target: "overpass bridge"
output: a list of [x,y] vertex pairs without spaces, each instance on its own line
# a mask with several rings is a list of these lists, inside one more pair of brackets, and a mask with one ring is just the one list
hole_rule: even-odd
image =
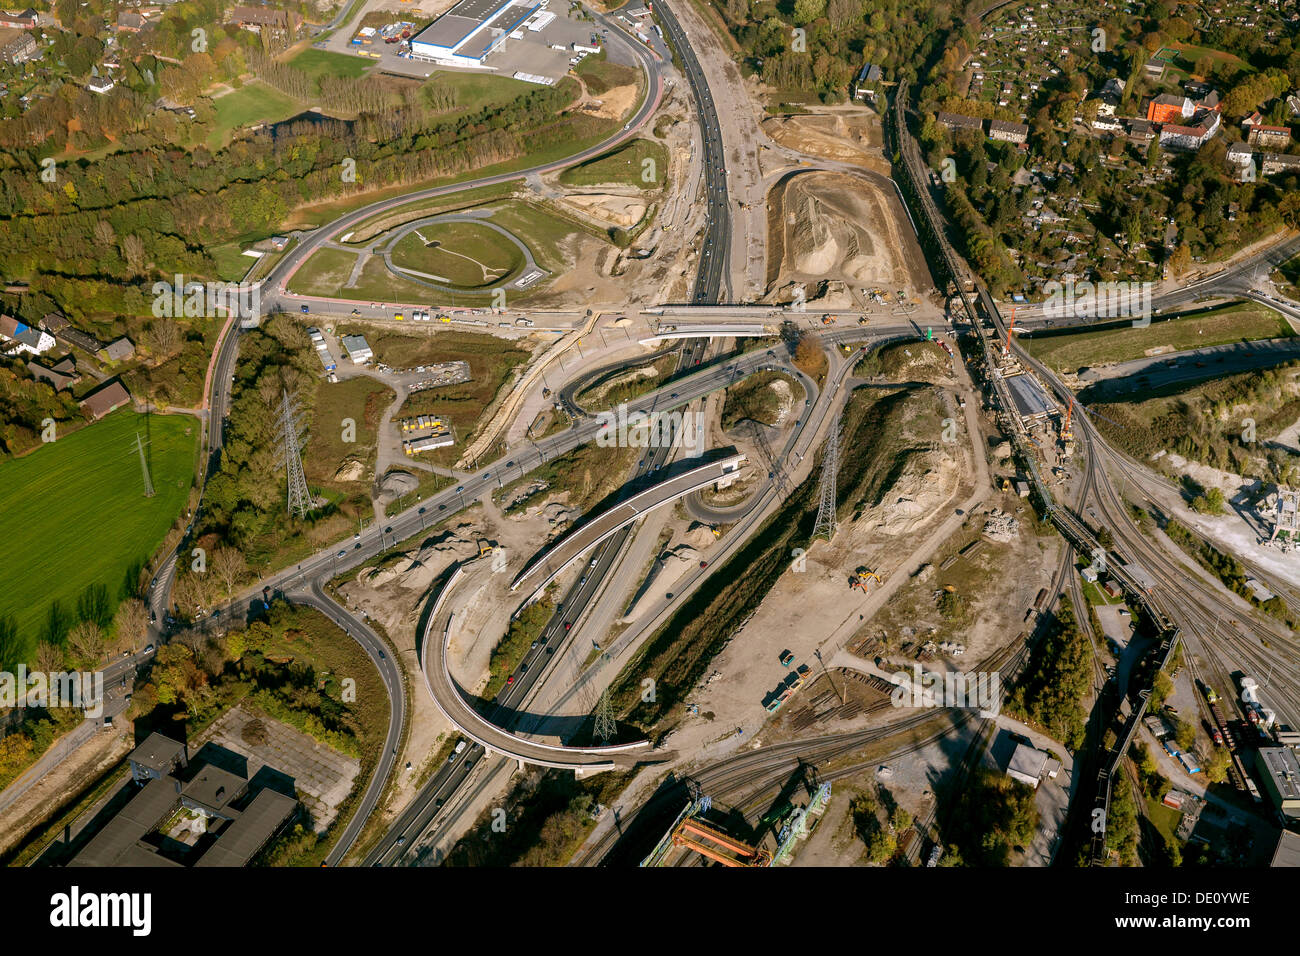
[[581,775],[628,767],[649,757],[652,745],[648,739],[620,745],[576,747],[544,743],[516,735],[494,723],[476,709],[451,675],[448,660],[448,647],[452,614],[447,608],[448,598],[466,571],[464,566],[458,566],[442,587],[427,618],[420,645],[420,663],[428,691],[439,710],[460,732],[492,754],[498,754],[517,761],[521,768],[526,765],[572,770]]
[[530,600],[538,594],[565,569],[623,528],[652,511],[737,472],[745,459],[744,454],[736,454],[690,470],[659,483],[610,508],[568,535],[551,548],[539,555],[524,568],[510,586],[513,592],[529,581],[533,589]]
[[761,337],[775,334],[760,322],[748,323],[696,323],[670,324],[660,323],[657,327],[654,335],[640,340],[643,345],[652,345],[659,342],[675,339],[729,337]]

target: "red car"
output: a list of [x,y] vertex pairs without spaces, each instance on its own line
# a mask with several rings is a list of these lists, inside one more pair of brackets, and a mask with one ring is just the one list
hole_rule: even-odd
[[509,675],[507,679],[507,685],[509,685],[513,684],[514,679],[514,675]]

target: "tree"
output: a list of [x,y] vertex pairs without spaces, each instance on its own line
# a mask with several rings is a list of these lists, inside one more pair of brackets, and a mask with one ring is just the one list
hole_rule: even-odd
[[38,644],[35,660],[37,670],[48,674],[58,672],[64,669],[65,659],[65,653],[61,648],[43,641]]
[[228,596],[233,594],[235,588],[245,575],[247,570],[246,562],[242,552],[236,549],[227,547],[218,547],[214,552],[212,558],[212,569],[225,587],[225,591]]
[[115,617],[114,633],[119,647],[132,650],[139,646],[146,632],[148,624],[148,610],[144,602],[138,598],[130,598],[120,604]]
[[794,18],[796,23],[803,25],[811,23],[822,15],[826,10],[826,0],[795,0],[794,9]]
[[160,318],[150,323],[146,330],[145,336],[147,344],[159,360],[169,357],[181,348],[183,340],[182,330],[180,324],[169,318]]
[[80,662],[88,666],[98,665],[103,659],[107,647],[107,643],[103,629],[95,622],[90,620],[82,620],[68,634],[68,645]]

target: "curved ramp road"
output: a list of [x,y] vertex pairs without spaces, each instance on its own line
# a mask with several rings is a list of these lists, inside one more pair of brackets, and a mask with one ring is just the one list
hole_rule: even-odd
[[452,613],[447,608],[448,598],[464,573],[464,568],[457,568],[441,590],[428,617],[421,643],[422,653],[421,667],[431,696],[441,712],[462,732],[488,751],[515,759],[520,763],[590,773],[628,766],[649,755],[651,744],[646,740],[626,744],[598,747],[571,747],[541,743],[511,734],[482,716],[473,706],[452,677],[449,668],[447,651]]
[[518,576],[511,586],[511,591],[516,590],[526,582],[532,582],[533,596],[543,589],[569,566],[625,527],[638,520],[649,512],[714,483],[738,471],[746,456],[735,455],[694,469],[664,481],[606,510],[533,560]]

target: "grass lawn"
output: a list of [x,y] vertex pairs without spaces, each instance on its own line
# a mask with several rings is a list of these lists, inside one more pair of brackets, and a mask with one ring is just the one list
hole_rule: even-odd
[[236,129],[259,123],[277,122],[291,117],[304,109],[304,104],[272,87],[254,79],[241,88],[214,100],[215,118],[212,131],[208,138],[208,147],[215,151],[225,144]]
[[496,231],[478,223],[462,222],[431,223],[404,237],[393,249],[393,261],[398,266],[434,276],[449,285],[467,289],[478,289],[497,286],[516,273],[524,264],[524,257],[518,246]]
[[437,71],[426,81],[427,85],[453,89],[456,94],[456,109],[445,115],[454,116],[458,114],[476,112],[486,107],[506,104],[536,89],[535,85],[509,77],[498,75]]
[[1249,303],[1226,306],[1189,315],[1155,317],[1148,328],[1136,328],[1129,325],[1101,330],[1041,335],[1021,338],[1031,354],[1048,365],[1058,369],[1074,369],[1141,358],[1151,349],[1163,348],[1170,353],[1238,342],[1291,336],[1295,334],[1283,316],[1263,306]]
[[637,69],[607,60],[606,53],[588,56],[574,70],[582,79],[589,93],[595,96],[599,96],[613,88],[635,84],[639,85],[640,75]]
[[665,181],[668,162],[667,149],[661,144],[639,138],[611,152],[565,170],[559,177],[563,184],[573,186],[588,186],[606,184],[628,185],[645,190],[660,189]]
[[[124,409],[18,459],[0,462],[0,534],[11,560],[9,581],[0,598],[0,615],[14,614],[22,643],[29,655],[36,648],[51,601],[59,601],[66,611],[74,611],[79,594],[90,584],[105,584],[114,607],[121,597],[124,577],[133,563],[148,560],[184,508],[193,479],[200,424],[190,416],[146,416]],[[145,499],[135,439],[137,432],[150,441],[149,453],[155,497]]]
[[[309,439],[304,456],[304,468],[310,483],[352,492],[366,492],[369,487],[376,457],[378,431],[382,415],[396,395],[391,388],[367,377],[358,377],[334,383],[322,383],[318,388]],[[358,477],[346,480],[334,478],[342,465],[351,460],[363,462],[363,467]],[[354,430],[352,443],[345,441],[344,422],[351,418]]]
[[288,284],[288,291],[298,294],[340,295],[343,285],[348,279],[356,262],[356,254],[332,248],[321,248],[312,254],[297,270]]
[[492,220],[518,237],[528,246],[538,264],[554,273],[565,271],[567,267],[558,247],[576,233],[584,233],[608,243],[608,237],[603,231],[568,218],[547,207],[523,201],[514,201],[501,204],[494,209]]
[[373,66],[375,61],[366,58],[330,52],[308,47],[289,61],[289,65],[311,76],[314,81],[323,76],[337,76],[355,78],[360,76]]

